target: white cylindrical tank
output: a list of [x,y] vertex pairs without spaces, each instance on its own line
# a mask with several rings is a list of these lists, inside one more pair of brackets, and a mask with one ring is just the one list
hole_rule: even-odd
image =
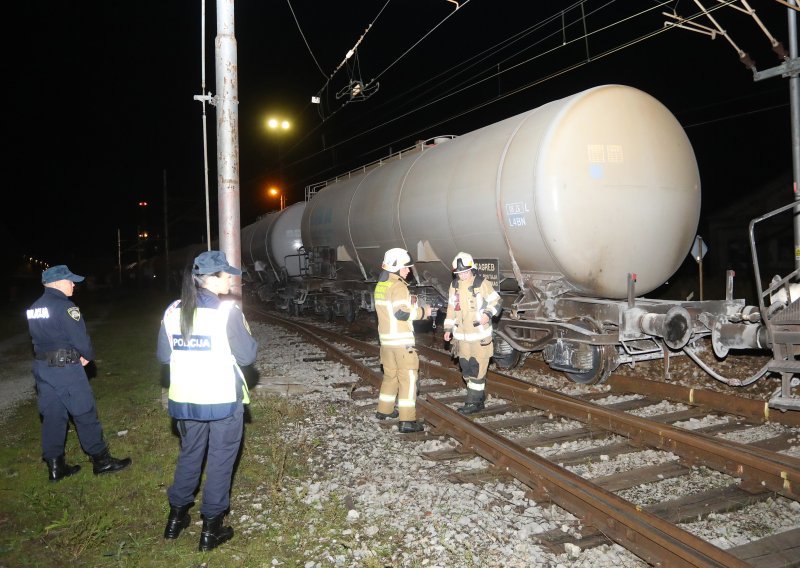
[[498,258],[503,276],[537,280],[561,278],[579,295],[621,299],[627,295],[627,273],[637,274],[637,294],[644,294],[663,284],[681,264],[695,236],[700,210],[700,180],[694,153],[682,128],[670,111],[648,94],[627,86],[607,85],[590,89],[488,126],[458,138],[413,152],[326,187],[309,202],[302,219],[302,240],[307,250],[319,245],[338,249],[338,259],[351,259],[353,267],[372,277],[377,276],[384,250],[402,246],[412,254],[421,277],[443,291],[449,283],[451,259],[461,250],[478,258]]
[[303,245],[300,231],[300,225],[306,203],[300,202],[289,206],[280,211],[268,214],[254,223],[242,228],[241,232],[242,248],[242,262],[249,268],[272,272],[276,278],[285,270],[290,277],[299,276],[298,266],[299,260],[298,251]]

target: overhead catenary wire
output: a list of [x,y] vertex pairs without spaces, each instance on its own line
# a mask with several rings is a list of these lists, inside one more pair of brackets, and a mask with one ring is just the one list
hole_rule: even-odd
[[[590,60],[585,60],[564,68],[544,77],[521,86],[513,90],[436,122],[425,126],[394,141],[390,145],[401,140],[417,135],[424,131],[504,99],[532,87],[626,48],[667,31],[664,27],[596,55]],[[585,41],[582,35],[568,42],[524,60],[499,72],[435,99],[372,127],[340,141],[291,164],[294,165],[328,150],[340,146],[404,118],[412,114],[462,92],[480,83],[511,71],[519,67],[564,48],[572,43]],[[641,15],[661,7],[669,2],[665,1],[627,17],[621,19],[588,33],[591,35],[605,31]],[[719,8],[715,7],[708,10],[712,11]],[[700,17],[701,13],[692,17]]]
[[327,87],[332,79],[347,62],[349,58],[353,55],[366,36],[391,1],[392,0],[387,0],[373,20],[367,27],[351,49],[347,52],[344,58],[328,77],[324,85],[318,90],[318,94],[321,94]]
[[[578,0],[570,6],[551,16],[545,18],[533,25],[501,41],[479,53],[437,74],[407,90],[378,105],[375,111],[394,103],[400,99],[404,99],[406,103],[426,95],[435,88],[441,86],[442,81],[436,81],[447,76],[449,80],[467,71],[491,57],[507,48],[555,20],[562,18],[563,14],[579,6],[583,0]],[[505,61],[542,42],[544,39],[527,46],[496,64],[500,65]],[[434,83],[432,87],[422,90],[422,86]],[[408,96],[415,91],[419,93],[409,100]],[[478,71],[477,75],[489,72],[488,68],[487,70]],[[463,67],[457,73],[452,72],[459,67]],[[607,5],[616,1],[612,0]],[[460,86],[463,82],[454,87]]]
[[324,78],[327,76],[315,57],[313,52],[304,35],[302,29],[295,13],[291,4],[291,0],[287,0],[287,3],[291,12],[300,34],[314,62]]
[[[378,79],[402,59],[418,45],[454,14],[464,8],[472,0],[466,0],[463,4],[459,5],[451,12],[447,15],[390,64],[382,71],[363,85],[363,91],[373,91],[377,89]],[[363,37],[363,34],[354,48],[350,50],[344,60],[339,66],[334,73],[340,69],[341,67],[354,52]],[[352,99],[345,102],[338,108],[323,118],[323,120],[327,120],[352,101]],[[329,81],[319,90],[318,95],[322,93],[328,85]],[[365,32],[365,36],[369,28]]]
[[[536,59],[546,56],[573,43],[585,40],[582,35],[570,41],[536,55],[517,64],[467,85],[466,87],[459,89],[463,82],[451,89],[449,93],[420,106],[364,132],[364,134],[371,132],[386,125],[439,102],[449,97],[460,93],[483,82],[487,81],[509,72]],[[561,18],[561,12],[572,10],[583,4],[584,0],[578,0],[570,6],[555,14],[545,18],[533,26],[520,33],[526,35],[541,28],[556,19]],[[590,34],[599,33],[627,21],[664,6],[672,0],[664,0],[647,9],[641,11],[633,15],[621,19],[609,25],[590,32]],[[545,41],[554,34],[550,34],[531,45],[506,58],[501,62],[505,62],[525,51]],[[289,151],[290,152],[318,129],[322,125],[319,125],[310,132],[293,146]],[[612,4],[617,0],[611,0],[588,14],[592,15]],[[328,116],[330,118],[345,107],[346,103]],[[504,43],[500,42],[489,51]],[[350,141],[356,137],[352,137],[342,142]],[[319,153],[315,153],[308,157],[313,157]],[[334,148],[340,144],[326,148]],[[440,73],[436,78],[442,77]]]
[[[590,60],[584,60],[567,66],[486,101],[400,136],[387,143],[389,147],[436,127],[471,113],[550,80],[580,68],[587,64],[601,59],[659,35],[671,28],[662,27],[594,55]],[[548,55],[572,43],[585,40],[582,35],[565,44],[530,57],[508,68],[483,78],[471,84],[414,108],[406,112],[330,145],[323,149],[303,157],[288,164],[294,166],[325,152],[346,144],[455,95],[471,87]],[[639,17],[647,12],[660,8],[672,2],[654,0],[653,6],[589,32],[590,35],[606,31],[620,24]],[[735,2],[737,0],[723,0],[718,5],[708,8],[707,12],[713,12]],[[306,176],[305,180],[318,178],[331,168]],[[692,21],[704,16],[705,12],[699,12],[684,19]],[[459,64],[442,74],[436,75],[439,77],[463,65]],[[480,57],[488,52],[494,53],[491,48],[474,57]],[[561,17],[561,10],[548,19]],[[502,49],[505,45],[505,40],[495,45]],[[520,53],[532,47],[527,46],[516,53]],[[545,40],[540,40],[531,45],[536,45]],[[678,7],[679,1],[674,3],[674,7]],[[576,6],[581,2],[577,2],[570,7]],[[370,152],[366,152],[361,155],[366,156]],[[301,140],[293,148],[301,144]],[[524,35],[527,30],[519,33]],[[315,131],[322,125],[318,125]]]

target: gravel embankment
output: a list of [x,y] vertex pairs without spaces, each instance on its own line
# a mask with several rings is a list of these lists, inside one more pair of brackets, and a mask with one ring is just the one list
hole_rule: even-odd
[[[446,477],[453,472],[485,468],[489,464],[480,458],[451,462],[435,462],[422,458],[422,452],[454,446],[452,440],[407,441],[396,430],[383,428],[366,406],[375,400],[353,401],[342,388],[333,388],[333,384],[357,380],[343,366],[325,361],[302,361],[320,355],[315,348],[302,342],[299,337],[267,324],[255,324],[254,331],[264,338],[258,362],[264,391],[279,392],[303,403],[310,415],[302,424],[289,425],[281,434],[291,442],[318,441],[317,451],[310,461],[311,476],[290,489],[311,505],[335,498],[348,505],[352,529],[346,534],[330,534],[324,526],[316,527],[320,536],[317,549],[306,551],[306,568],[332,563],[341,566],[361,565],[376,549],[392,550],[393,566],[515,566],[580,567],[641,566],[647,565],[617,544],[584,550],[571,546],[565,554],[555,555],[535,544],[536,535],[555,529],[573,533],[581,527],[577,519],[555,505],[540,504],[525,498],[525,487],[515,481],[496,481],[479,485],[451,483]],[[765,504],[730,513],[736,520],[736,536],[731,538],[724,514],[686,527],[725,548],[760,537],[764,526],[791,528],[800,525],[800,506],[780,497]],[[732,479],[704,468],[696,468],[689,477],[630,490],[628,497],[644,504],[664,501],[695,487],[708,487],[730,483]],[[601,461],[597,464],[570,468],[581,476],[596,477],[677,458],[670,454],[648,450]],[[234,520],[255,531],[262,521],[245,500],[239,502],[234,495]],[[598,442],[573,442],[539,450],[542,455],[580,450]],[[682,406],[663,403],[650,413],[671,412]],[[563,419],[555,428],[573,428],[577,423]],[[568,390],[576,392],[587,387],[571,384]],[[747,532],[747,517],[758,530]],[[553,379],[541,377],[543,383],[552,383]]]

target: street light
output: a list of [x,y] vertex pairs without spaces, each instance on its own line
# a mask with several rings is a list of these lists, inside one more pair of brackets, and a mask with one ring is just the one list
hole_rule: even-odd
[[283,210],[285,207],[285,196],[283,192],[279,189],[275,187],[270,187],[268,191],[269,195],[273,197],[279,197],[280,210]]
[[282,117],[272,116],[266,120],[266,126],[269,131],[276,133],[277,138],[278,150],[279,174],[282,180],[283,176],[283,166],[282,137],[290,130],[291,126],[290,121]]
[[267,121],[267,125],[268,129],[273,130],[288,131],[291,127],[291,123],[287,120],[282,118],[276,117],[270,117]]

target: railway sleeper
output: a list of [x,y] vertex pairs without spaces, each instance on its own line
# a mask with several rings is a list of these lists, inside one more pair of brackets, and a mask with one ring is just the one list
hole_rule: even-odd
[[[641,508],[673,524],[679,524],[704,518],[712,513],[724,513],[735,511],[770,498],[774,494],[765,490],[755,494],[747,492],[734,485],[714,489],[643,507]],[[544,533],[538,537],[543,546],[557,553],[563,553],[565,544],[570,543],[584,550],[611,542],[596,526],[586,523],[580,530],[580,538],[576,539],[572,534],[556,529]]]

